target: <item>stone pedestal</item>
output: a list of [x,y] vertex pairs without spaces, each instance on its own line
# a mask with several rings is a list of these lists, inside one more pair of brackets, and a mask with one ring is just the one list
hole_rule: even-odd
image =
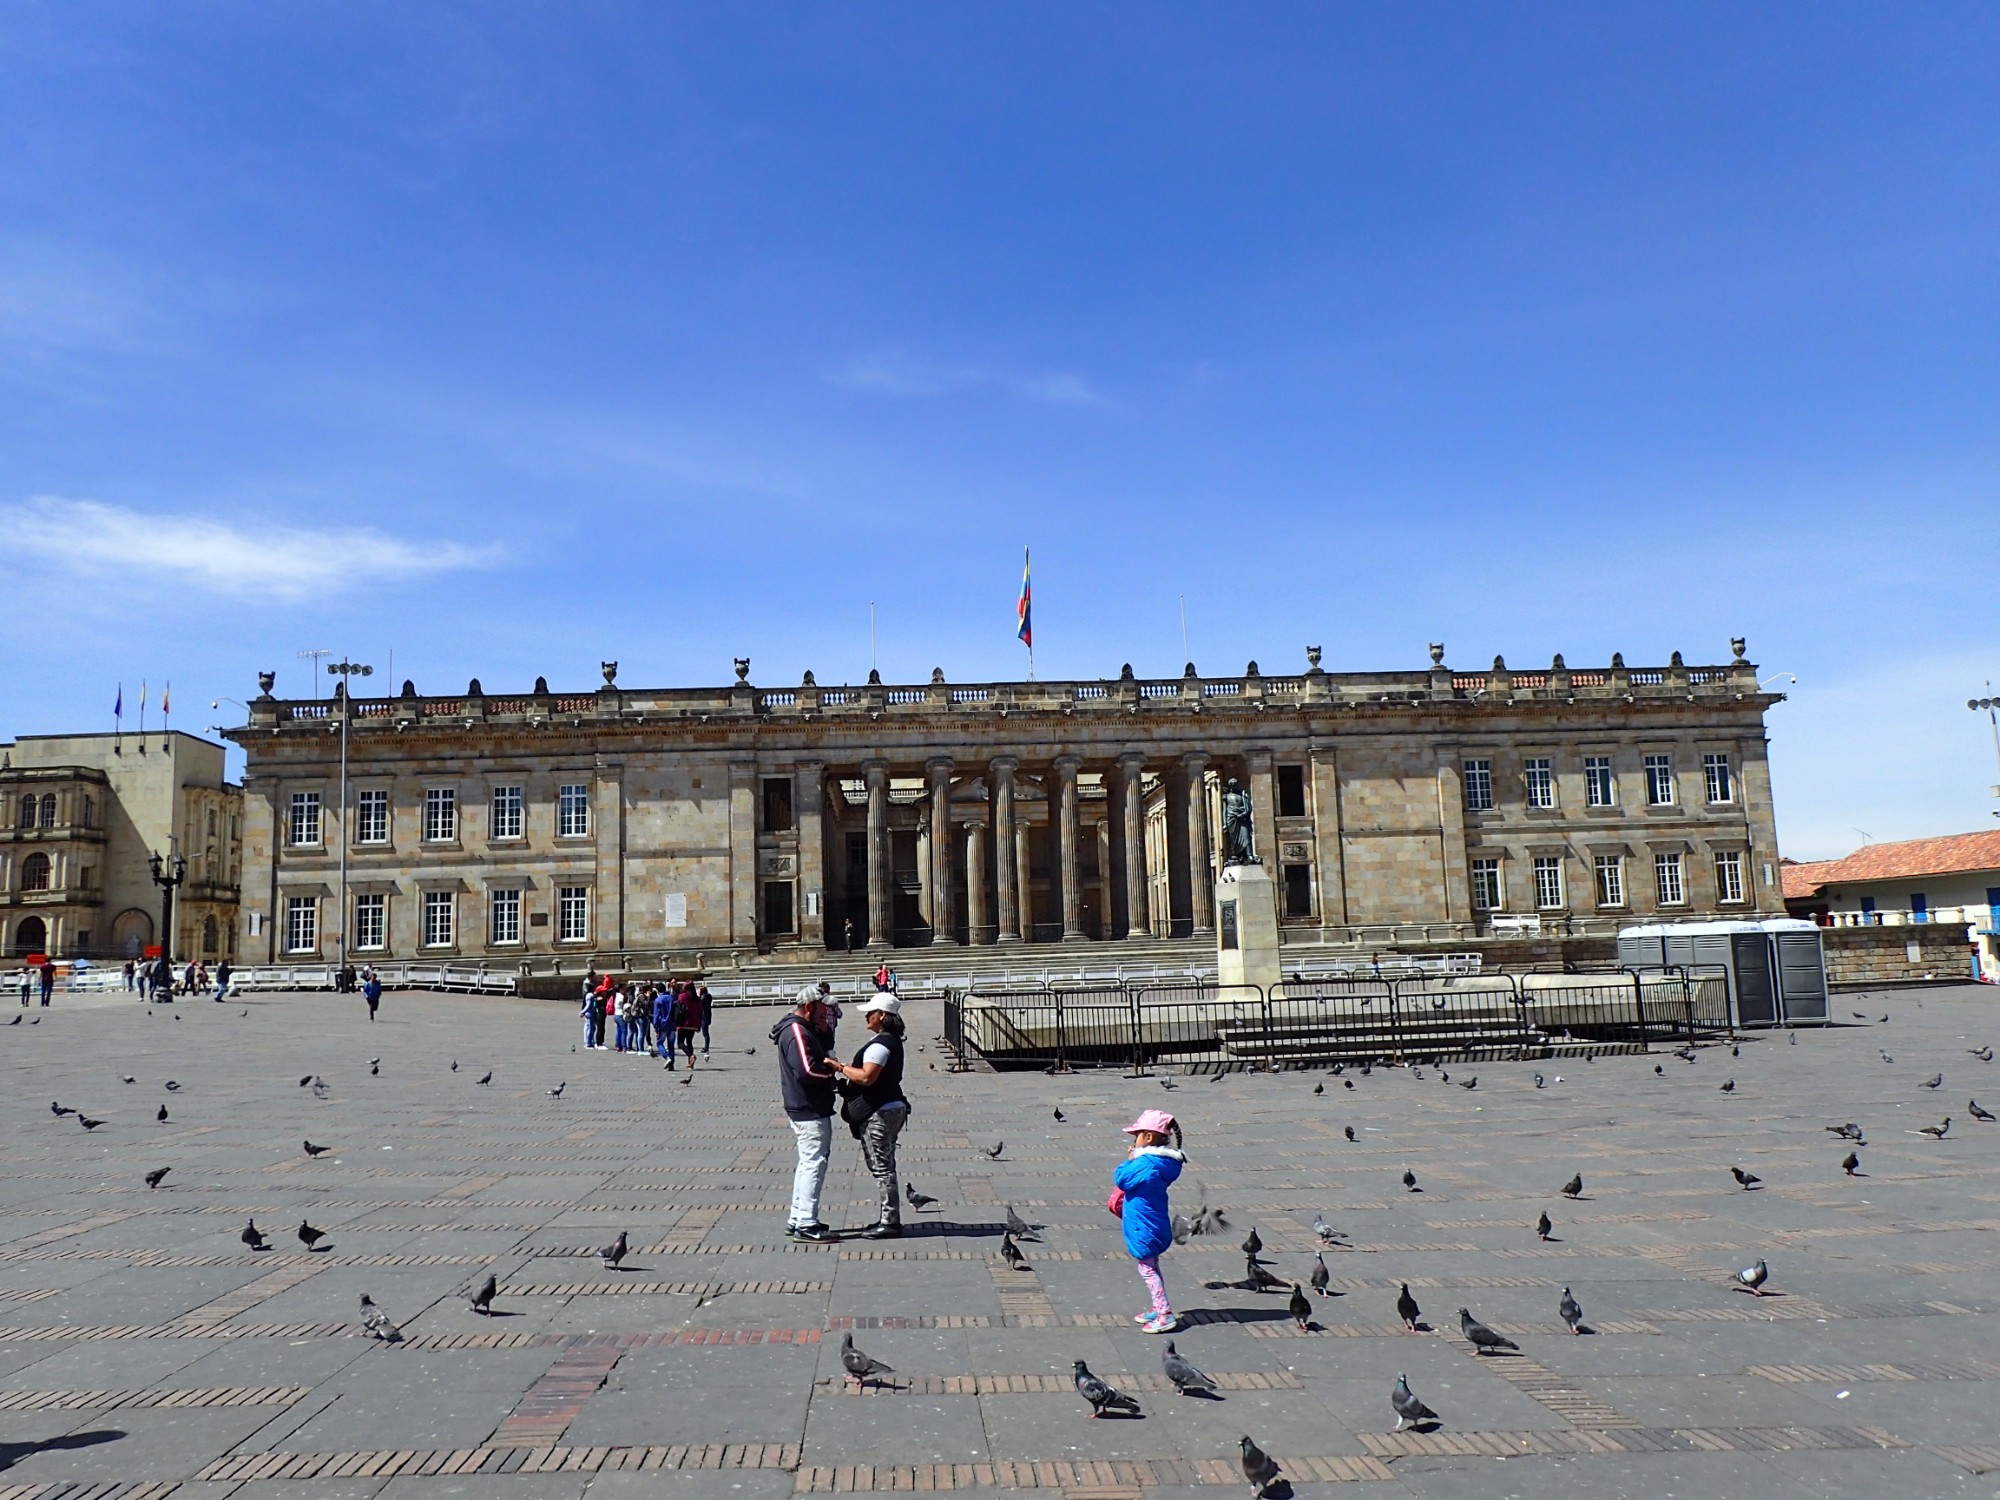
[[1257,985],[1273,999],[1282,994],[1275,890],[1266,867],[1258,863],[1225,867],[1214,888],[1218,959],[1218,983],[1224,990],[1233,985]]

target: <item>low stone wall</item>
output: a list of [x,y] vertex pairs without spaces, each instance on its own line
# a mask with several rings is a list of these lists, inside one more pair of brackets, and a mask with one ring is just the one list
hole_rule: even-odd
[[1832,927],[1822,931],[1829,988],[1861,988],[1890,984],[1937,982],[1962,983],[1973,977],[1972,952],[1962,924],[1926,924],[1890,927]]

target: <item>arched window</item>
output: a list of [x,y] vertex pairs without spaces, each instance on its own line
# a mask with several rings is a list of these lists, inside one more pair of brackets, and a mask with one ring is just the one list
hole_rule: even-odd
[[51,864],[47,853],[36,852],[27,856],[21,866],[21,889],[25,891],[49,890],[51,881]]
[[35,827],[37,801],[36,797],[31,793],[22,796],[16,825],[22,829]]
[[32,916],[23,920],[16,926],[13,944],[14,955],[18,958],[46,951],[46,925],[41,917]]
[[44,828],[52,828],[56,826],[57,798],[53,792],[43,794],[40,805],[40,826]]

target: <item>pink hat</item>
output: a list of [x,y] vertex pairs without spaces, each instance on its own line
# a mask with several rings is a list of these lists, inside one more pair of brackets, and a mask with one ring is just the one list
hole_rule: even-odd
[[1175,1123],[1174,1117],[1167,1112],[1157,1109],[1148,1109],[1141,1112],[1134,1122],[1124,1128],[1123,1133],[1149,1132],[1163,1134],[1170,1133]]

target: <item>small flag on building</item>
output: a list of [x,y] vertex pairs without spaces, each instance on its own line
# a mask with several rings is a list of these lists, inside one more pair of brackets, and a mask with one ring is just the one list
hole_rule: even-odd
[[1031,616],[1031,588],[1028,550],[1024,548],[1024,569],[1022,586],[1017,608],[1018,620],[1018,637],[1031,652],[1033,648]]

